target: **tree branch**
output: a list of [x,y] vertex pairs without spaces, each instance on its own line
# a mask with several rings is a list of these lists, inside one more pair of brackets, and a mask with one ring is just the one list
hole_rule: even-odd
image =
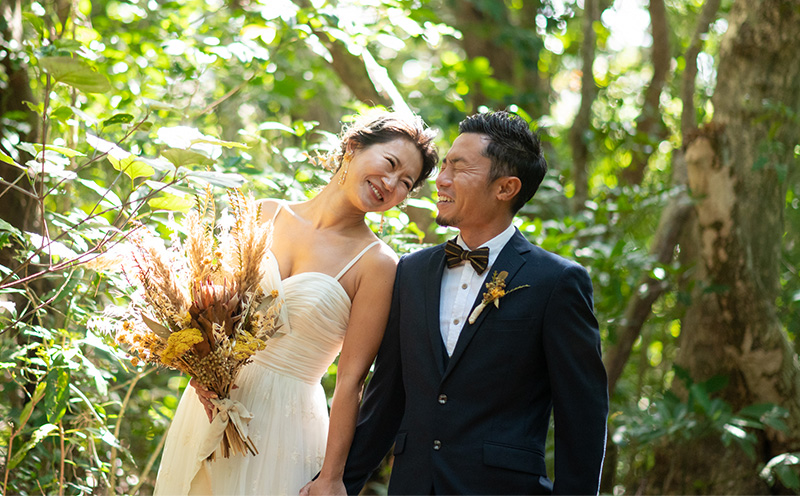
[[649,85],[645,91],[643,109],[636,122],[636,134],[632,150],[633,156],[631,165],[623,170],[623,179],[628,184],[640,184],[644,177],[648,161],[655,149],[655,144],[666,136],[667,130],[661,119],[659,108],[660,98],[670,68],[669,29],[666,16],[666,8],[663,0],[650,0],[649,5],[653,43],[651,54],[651,61],[653,68],[653,75]]
[[[636,288],[646,287],[645,291],[637,291],[628,303],[616,342],[605,351],[604,360],[608,376],[609,395],[613,393],[636,340],[639,336],[646,320],[650,315],[652,306],[669,287],[669,283],[647,276],[641,279]],[[672,260],[675,248],[693,211],[693,204],[685,191],[681,191],[678,196],[672,199],[662,213],[650,251],[654,261],[658,264],[665,265]]]
[[694,102],[695,82],[697,71],[697,58],[703,44],[703,36],[708,30],[720,7],[721,0],[707,0],[704,5],[694,34],[686,53],[684,57],[685,63],[684,75],[681,88],[682,111],[681,118],[681,127],[682,143],[686,143],[688,136],[697,126]]
[[575,187],[575,192],[572,201],[572,211],[576,212],[582,209],[588,196],[588,158],[589,154],[588,145],[588,134],[591,130],[591,107],[597,95],[597,91],[593,75],[593,66],[595,58],[595,51],[596,37],[593,26],[595,21],[600,20],[598,0],[585,0],[584,13],[582,21],[583,39],[580,51],[582,60],[581,95],[581,104],[569,134],[569,139],[572,150],[573,160],[573,179]]

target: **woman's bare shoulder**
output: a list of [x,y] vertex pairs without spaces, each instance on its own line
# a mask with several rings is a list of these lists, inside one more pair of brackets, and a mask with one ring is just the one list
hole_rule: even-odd
[[364,256],[364,269],[371,271],[378,270],[395,271],[399,258],[392,248],[380,239],[378,245],[367,251]]
[[256,203],[260,210],[260,216],[263,221],[271,220],[282,203],[282,200],[275,199],[269,198],[256,200]]

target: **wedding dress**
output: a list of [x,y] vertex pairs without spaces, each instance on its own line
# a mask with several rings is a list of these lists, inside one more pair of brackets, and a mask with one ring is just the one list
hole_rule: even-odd
[[253,358],[253,362],[244,367],[236,381],[237,388],[232,391],[231,398],[242,403],[253,416],[248,426],[249,434],[258,451],[258,455],[234,455],[229,458],[218,456],[212,463],[197,455],[209,430],[209,421],[193,387],[186,387],[168,433],[154,494],[159,495],[213,494],[260,495],[295,495],[320,470],[325,452],[328,424],[327,401],[320,380],[340,351],[349,318],[351,301],[338,280],[370,249],[380,242],[376,241],[366,247],[334,277],[320,272],[299,273],[282,280],[275,256],[268,253],[264,286],[267,291],[277,288],[283,301],[281,312],[282,327]]

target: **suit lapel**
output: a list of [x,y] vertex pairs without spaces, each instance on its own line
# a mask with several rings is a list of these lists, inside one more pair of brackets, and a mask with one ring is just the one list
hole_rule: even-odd
[[440,315],[441,284],[445,262],[444,251],[444,245],[442,245],[432,252],[428,264],[428,277],[426,277],[425,298],[424,306],[426,314],[425,319],[427,324],[429,337],[431,342],[431,347],[438,370],[440,374],[444,374],[444,346],[441,335],[439,313]]
[[[517,230],[501,252],[486,275],[479,293],[470,310],[470,314],[478,304],[482,301],[487,282],[491,281],[493,272],[507,271],[508,275],[506,279],[507,288],[513,287],[512,283],[516,274],[525,263],[524,253],[530,251],[530,243]],[[482,323],[488,315],[498,311],[493,304],[483,309],[473,324],[466,322],[460,334],[453,353],[444,372],[443,380],[456,365],[463,353]]]

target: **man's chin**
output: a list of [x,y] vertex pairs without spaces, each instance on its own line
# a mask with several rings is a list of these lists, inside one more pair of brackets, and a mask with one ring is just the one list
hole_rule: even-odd
[[456,222],[454,222],[454,219],[450,219],[445,217],[440,214],[436,216],[435,221],[439,226],[446,227],[455,227]]

